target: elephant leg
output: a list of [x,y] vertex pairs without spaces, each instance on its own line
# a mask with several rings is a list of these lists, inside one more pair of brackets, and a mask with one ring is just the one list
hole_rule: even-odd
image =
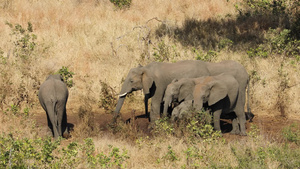
[[46,112],[47,119],[48,131],[49,129],[52,135],[53,136],[54,136],[54,132],[52,123],[50,119],[47,111]]
[[51,103],[52,104],[48,104],[52,106],[49,106],[47,108],[47,112],[49,112],[48,115],[51,122],[52,126],[53,133],[55,138],[58,138],[59,134],[58,128],[57,127],[58,123],[57,119],[57,115],[54,110],[54,106],[51,105],[53,104]]
[[54,114],[51,115],[49,115],[50,119],[50,120],[52,124],[53,133],[55,138],[58,138],[59,134],[57,126],[57,119],[55,121],[55,118],[57,118],[56,115]]
[[243,110],[239,110],[241,111],[237,112],[237,115],[240,126],[240,135],[244,136],[248,135],[246,133],[246,129],[245,125],[246,123],[246,119],[245,114]]
[[236,135],[240,134],[239,124],[238,123],[238,119],[236,118],[232,120],[232,132],[231,130],[230,134],[235,134]]
[[63,133],[65,129],[66,123],[66,121],[64,121],[66,117],[65,115],[66,113],[65,102],[58,102],[56,106],[57,114],[56,113],[57,119],[57,123],[58,135],[61,136],[62,136]]
[[160,101],[153,99],[152,100],[151,106],[150,117],[150,122],[153,122],[159,119],[160,117]]
[[62,134],[64,135],[68,135],[69,132],[67,120],[66,108],[64,108],[63,118],[62,123]]
[[164,90],[159,88],[160,89],[156,89],[156,93],[155,94],[152,98],[151,103],[151,110],[150,117],[151,123],[159,119],[160,117],[161,107],[161,103],[163,98],[163,94]]
[[149,121],[150,121],[149,111],[148,110],[148,106],[149,94],[146,94],[144,98],[145,110],[145,114]]
[[214,111],[213,116],[214,125],[214,129],[218,131],[221,131],[220,122],[220,117],[222,110],[223,109],[219,109],[219,110]]
[[246,122],[246,118],[244,109],[245,101],[245,93],[241,92],[239,93],[242,93],[237,100],[237,103],[235,109],[236,114],[239,122],[240,128],[240,135],[244,136],[248,135],[246,133],[246,128],[245,126]]
[[58,134],[60,136],[62,136],[62,120],[63,118],[62,117],[63,113],[61,113],[57,115],[57,124],[58,122],[57,126]]

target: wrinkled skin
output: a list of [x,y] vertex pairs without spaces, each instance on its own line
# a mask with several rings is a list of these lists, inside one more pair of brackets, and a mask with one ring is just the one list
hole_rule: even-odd
[[[150,118],[151,122],[152,122],[160,118],[160,114],[163,107],[161,106],[165,90],[168,84],[172,82],[173,79],[188,78],[194,78],[204,76],[212,76],[220,74],[226,72],[232,75],[240,82],[241,90],[243,90],[246,88],[248,80],[248,74],[242,65],[237,62],[233,61],[225,61],[217,63],[205,62],[197,60],[186,60],[184,61],[179,61],[175,63],[169,63],[153,62],[145,66],[139,66],[130,70],[122,86],[121,90],[115,111],[115,116],[119,115],[121,109],[125,99],[126,95],[134,91],[143,89],[144,94],[145,112],[148,116],[148,99],[152,97],[151,105]],[[241,102],[245,103],[245,95],[241,97]],[[241,129],[245,134],[245,129],[243,125],[241,125]],[[244,119],[239,122],[242,124],[246,122]],[[242,115],[243,119],[245,115]]]
[[[173,109],[171,117],[171,121],[174,122],[184,119],[188,119],[194,116],[193,112],[190,111],[193,106],[193,104],[194,100],[186,100],[182,102],[177,106]],[[239,124],[237,117],[234,112],[232,112],[228,114],[221,114],[221,119],[228,119],[232,120],[232,129],[231,134],[238,134],[240,133]],[[246,120],[249,120],[251,123],[254,117],[254,114],[250,112],[245,112]],[[205,110],[209,113],[209,109]]]
[[189,111],[193,106],[193,100],[187,100],[180,103],[180,104],[173,109],[171,117],[171,121],[176,121],[180,119],[187,118],[187,119],[192,117],[192,115]]
[[[193,106],[196,110],[200,111],[203,107],[204,104],[207,104],[209,109],[213,112],[214,126],[215,130],[221,130],[220,125],[220,115],[232,112],[235,112],[239,120],[240,117],[244,118],[244,121],[246,121],[244,109],[244,102],[238,101],[242,98],[240,96],[244,93],[245,95],[245,89],[242,94],[238,91],[240,87],[238,82],[232,75],[226,74],[222,74],[215,76],[205,76],[198,78],[183,78],[179,80],[175,80],[170,84],[168,85],[164,99],[165,100],[164,113],[165,113],[168,107],[173,100],[176,99],[180,102],[190,100],[194,100]],[[246,135],[246,133],[243,133],[238,130],[233,130],[233,134],[237,134]],[[239,124],[244,124],[243,122]]]
[[68,97],[68,90],[60,75],[50,75],[46,80],[40,87],[38,95],[39,100],[41,105],[46,112],[47,117],[48,127],[51,129],[52,133],[56,139],[64,134],[68,134],[67,123],[66,105]]

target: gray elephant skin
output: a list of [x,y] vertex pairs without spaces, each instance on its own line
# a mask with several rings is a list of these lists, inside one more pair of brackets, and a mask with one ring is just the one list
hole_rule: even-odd
[[67,87],[63,81],[62,77],[59,75],[50,75],[46,80],[40,87],[38,94],[38,97],[41,105],[46,112],[47,117],[48,127],[51,129],[52,133],[56,139],[64,134],[68,134],[67,121],[66,106],[68,98],[68,91]]
[[186,118],[187,119],[191,118],[194,115],[189,111],[192,109],[194,100],[186,100],[182,102],[172,110],[171,119],[172,122],[174,122],[178,120]]
[[[148,116],[148,99],[152,97],[151,106],[150,117],[150,121],[152,122],[160,118],[160,114],[163,109],[162,102],[165,90],[168,84],[172,82],[173,79],[188,78],[194,78],[204,76],[212,76],[217,75],[223,73],[227,73],[232,75],[238,80],[240,84],[240,88],[239,90],[243,91],[246,89],[249,77],[244,67],[239,63],[235,61],[230,60],[217,63],[207,62],[196,60],[186,60],[182,61],[179,61],[175,63],[171,63],[153,62],[145,66],[139,66],[130,70],[122,86],[121,90],[115,111],[115,115],[119,115],[121,109],[125,99],[126,95],[134,91],[143,89],[144,94],[145,112]],[[243,103],[245,103],[245,95],[241,95],[239,100]],[[246,135],[245,125],[241,125],[241,131]],[[240,120],[240,124],[243,124],[247,121],[243,120]],[[245,119],[244,113],[240,118],[241,119]]]
[[[205,76],[198,78],[183,78],[179,80],[175,80],[167,87],[164,99],[165,101],[164,112],[165,114],[168,107],[175,98],[180,102],[186,103],[189,100],[194,100],[193,106],[197,111],[201,111],[204,104],[207,104],[208,108],[213,114],[214,129],[221,130],[220,123],[220,118],[221,114],[227,114],[231,112],[235,112],[238,118],[242,117],[246,121],[244,109],[244,103],[238,100],[240,95],[245,94],[245,89],[241,94],[239,91],[239,84],[237,80],[231,75],[227,74],[222,74],[215,76]],[[235,128],[238,121],[234,121],[232,133],[237,134],[246,135]],[[187,109],[184,105],[181,111]]]
[[[174,108],[171,115],[171,120],[172,122],[176,122],[183,119],[187,119],[192,118],[195,114],[192,112],[190,111],[194,110],[193,108],[193,104],[194,100],[186,100],[182,102],[177,106],[175,107]],[[232,127],[231,132],[232,134],[236,134],[240,133],[239,124],[236,114],[233,112],[228,113],[230,114],[221,114],[220,120],[221,119],[228,119],[232,121]],[[251,123],[255,115],[251,112],[245,112],[246,120],[249,120]],[[205,110],[209,113],[209,109]]]

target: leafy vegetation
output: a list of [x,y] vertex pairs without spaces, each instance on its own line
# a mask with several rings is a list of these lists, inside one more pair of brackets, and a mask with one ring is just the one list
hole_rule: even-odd
[[127,150],[120,150],[119,148],[109,145],[109,152],[97,152],[93,142],[90,138],[85,139],[83,143],[73,142],[66,145],[65,146],[61,145],[62,140],[52,141],[50,137],[42,139],[40,138],[33,139],[21,138],[23,139],[13,138],[12,134],[6,135],[2,134],[0,137],[0,164],[1,168],[25,168],[29,167],[38,168],[72,168],[76,167],[80,164],[85,163],[91,168],[111,168],[117,167],[126,168],[126,161],[129,157],[127,154]]
[[[115,108],[117,97],[115,86],[120,86],[120,80],[128,69],[141,59],[144,65],[152,61],[163,62],[175,62],[182,59],[192,59],[216,62],[227,59],[237,60],[245,66],[251,77],[250,83],[251,89],[250,98],[255,113],[269,113],[277,117],[277,113],[288,119],[291,112],[296,116],[299,109],[297,99],[300,52],[300,25],[299,0],[284,1],[258,0],[240,0],[235,6],[237,15],[213,16],[208,13],[202,13],[202,9],[192,10],[197,7],[197,3],[181,1],[160,1],[161,9],[154,9],[147,1],[111,0],[106,4],[99,1],[79,1],[60,2],[42,1],[35,3],[30,1],[0,2],[0,19],[9,20],[2,23],[1,35],[3,43],[0,44],[0,122],[1,126],[0,141],[0,168],[296,168],[300,167],[299,124],[289,125],[274,136],[266,132],[263,123],[250,124],[247,137],[222,135],[214,130],[211,123],[211,115],[203,111],[197,112],[190,110],[193,117],[174,124],[167,119],[160,119],[152,126],[143,127],[149,123],[131,118],[130,123],[123,123],[129,110],[132,116],[142,111],[142,94],[137,94],[138,101],[131,96],[126,100],[133,108],[123,109],[125,115],[112,123],[101,119],[104,124],[100,124],[96,116],[100,114],[110,112]],[[43,113],[37,99],[38,88],[47,75],[55,72],[61,74],[70,89],[70,98],[67,109],[71,124],[75,115],[78,120],[72,128],[70,139],[54,140],[48,136],[46,121],[37,125],[35,116]],[[224,6],[215,7],[209,4],[209,11],[217,11]],[[76,86],[74,86],[73,77],[76,68]],[[159,18],[148,20],[152,16],[159,16]],[[214,1],[206,1],[202,6]],[[144,25],[136,26],[147,20]],[[151,5],[158,2],[152,1]]]
[[112,3],[117,7],[121,9],[125,8],[129,8],[131,4],[131,0],[110,0],[111,4]]
[[[236,4],[236,8],[239,13],[236,17],[230,16],[220,19],[213,18],[206,20],[198,20],[194,18],[187,18],[182,26],[183,27],[167,27],[164,23],[156,30],[156,34],[159,38],[167,35],[178,41],[183,45],[188,47],[192,47],[194,51],[197,55],[196,59],[210,61],[211,57],[216,56],[214,51],[227,50],[232,50],[234,51],[247,49],[248,57],[259,57],[266,58],[272,55],[283,55],[286,57],[292,57],[299,61],[300,52],[300,48],[299,27],[299,17],[300,13],[298,8],[299,2],[298,0],[292,1],[276,1],[254,0],[244,0],[241,2]],[[252,25],[258,25],[254,29]],[[206,55],[202,53],[207,53]]]
[[291,142],[293,142],[297,144],[298,146],[300,143],[300,131],[298,127],[299,127],[298,124],[295,123],[291,125],[284,128],[282,132],[283,135],[285,139]]
[[67,86],[68,87],[70,88],[73,87],[74,83],[73,85],[73,81],[72,79],[74,74],[75,76],[75,73],[68,70],[68,68],[64,66],[62,66],[62,68],[57,71],[59,72],[56,72],[56,73],[61,75],[63,79]]

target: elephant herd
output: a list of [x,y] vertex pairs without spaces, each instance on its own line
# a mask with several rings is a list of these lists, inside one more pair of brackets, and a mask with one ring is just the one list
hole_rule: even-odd
[[[249,80],[249,75],[243,66],[238,62],[230,60],[224,61],[217,63],[207,62],[196,60],[186,60],[173,63],[153,62],[145,66],[139,66],[130,70],[122,86],[119,96],[115,111],[116,118],[119,114],[127,94],[139,90],[143,90],[144,95],[145,113],[152,124],[162,116],[167,116],[169,108],[174,101],[179,102],[178,106],[174,108],[171,114],[171,120],[176,120],[188,116],[187,111],[190,107],[200,110],[205,106],[213,115],[214,128],[220,131],[220,116],[234,112],[236,117],[233,121],[233,129],[231,133],[242,135],[246,135],[246,127],[245,129],[246,118],[244,108],[246,100],[246,90]],[[41,104],[47,115],[48,125],[51,129],[55,138],[64,134],[67,130],[66,104],[68,97],[68,91],[66,86],[59,75],[50,75],[47,79],[41,86],[39,92],[39,99]],[[151,105],[150,114],[148,111],[148,101],[151,97]],[[248,112],[250,111],[248,105]]]

